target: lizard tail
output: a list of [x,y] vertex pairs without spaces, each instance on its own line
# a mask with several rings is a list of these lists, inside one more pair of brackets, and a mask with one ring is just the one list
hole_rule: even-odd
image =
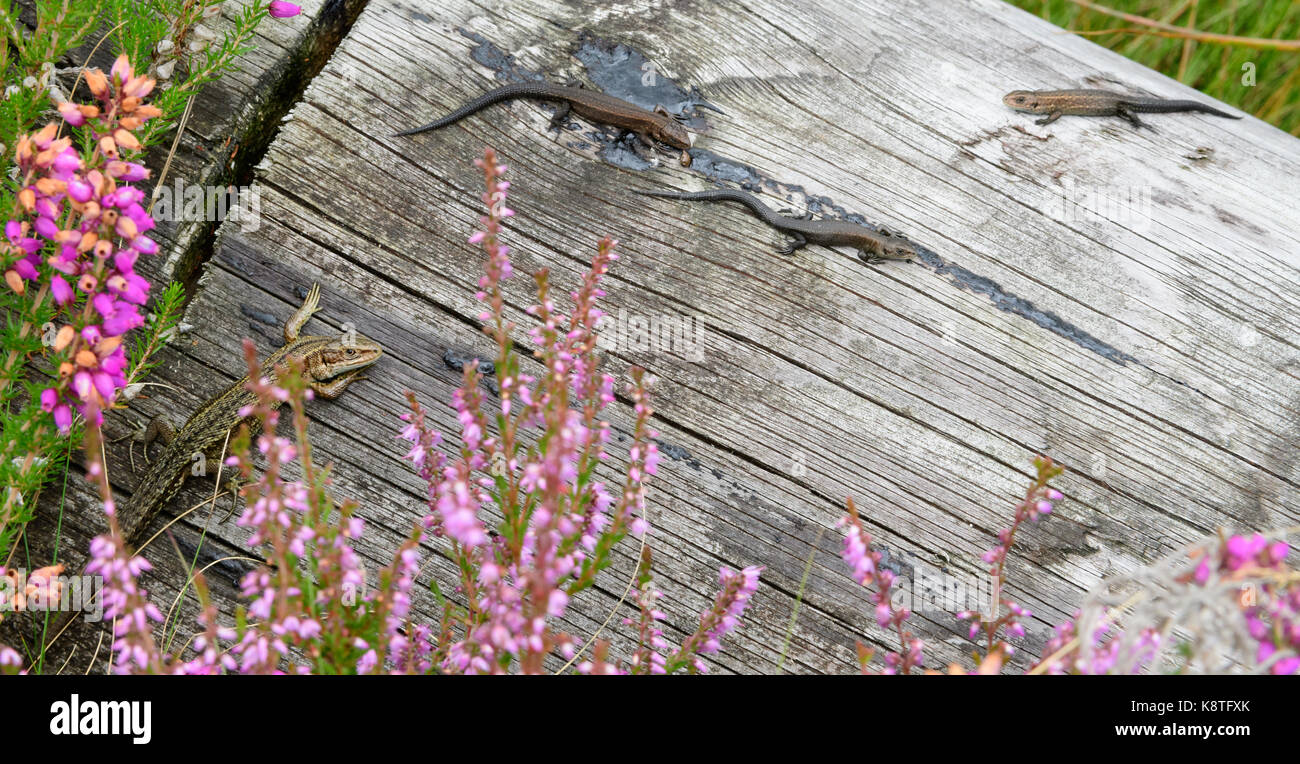
[[731,201],[741,204],[749,209],[767,224],[779,229],[785,229],[788,225],[788,220],[774,212],[751,194],[733,189],[723,188],[696,192],[638,191],[634,193],[647,196],[683,200],[712,201]]
[[564,100],[563,89],[543,82],[526,82],[509,84],[483,94],[469,101],[450,113],[438,119],[418,127],[395,133],[391,137],[401,137],[441,128],[454,123],[489,106],[500,102],[523,97],[551,100]]
[[1196,101],[1182,100],[1169,100],[1152,104],[1128,105],[1129,110],[1153,113],[1195,112],[1208,114],[1231,119],[1241,119],[1241,116],[1228,113],[1208,105]]

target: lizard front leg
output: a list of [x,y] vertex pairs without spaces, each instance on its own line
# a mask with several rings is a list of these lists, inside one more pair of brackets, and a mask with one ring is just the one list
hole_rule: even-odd
[[1040,125],[1047,125],[1059,119],[1062,115],[1061,111],[1057,110],[1049,113],[1048,115],[1035,121],[1035,124]]
[[362,373],[365,369],[359,369],[330,380],[311,382],[309,386],[318,396],[331,400],[339,397],[350,384],[365,378]]
[[[863,247],[858,250],[860,259],[869,265],[875,266],[883,264],[885,258],[883,256],[883,247],[877,243],[873,245]],[[882,228],[882,233],[886,230]]]
[[617,138],[617,142],[626,143],[634,155],[652,165],[658,165],[657,147],[653,139],[647,134],[643,132],[636,132],[629,130],[623,130]]
[[240,500],[240,492],[244,486],[252,483],[254,481],[243,481],[237,477],[229,477],[223,481],[223,486],[231,495],[231,508],[220,522],[224,524],[232,517],[239,508]]
[[137,431],[133,436],[130,451],[137,442],[141,444],[146,464],[149,464],[148,450],[151,443],[155,440],[161,440],[165,446],[174,441],[177,435],[177,429],[174,423],[163,415],[158,415],[151,420],[147,427]]
[[802,234],[795,232],[787,232],[790,237],[790,241],[785,246],[778,250],[780,254],[789,256],[799,249],[807,245],[807,240]]
[[570,102],[566,101],[559,101],[555,112],[550,120],[549,127],[558,131],[564,128],[572,111],[572,106]]
[[302,329],[319,308],[320,292],[319,284],[313,284],[300,308],[291,315],[284,327],[284,337],[286,344],[291,344],[297,340]]

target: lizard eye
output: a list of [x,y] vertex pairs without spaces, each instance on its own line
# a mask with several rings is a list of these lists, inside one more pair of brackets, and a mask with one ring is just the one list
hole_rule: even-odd
[[349,358],[355,357],[356,353],[355,349],[349,348],[345,350],[345,355]]

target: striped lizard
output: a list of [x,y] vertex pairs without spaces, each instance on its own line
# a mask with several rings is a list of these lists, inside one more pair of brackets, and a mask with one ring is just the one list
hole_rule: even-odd
[[[169,500],[180,490],[199,453],[207,459],[220,459],[228,434],[242,423],[248,424],[255,434],[258,423],[253,417],[240,417],[240,410],[257,402],[254,394],[247,389],[247,375],[203,405],[178,429],[163,417],[155,417],[141,438],[147,447],[153,439],[162,439],[166,445],[160,457],[152,462],[151,468],[118,515],[121,535],[129,545],[137,545],[142,534]],[[337,336],[302,335],[301,330],[318,309],[320,294],[319,285],[313,285],[302,304],[283,326],[285,344],[266,359],[263,369],[274,369],[277,376],[287,368],[287,362],[294,358],[301,360],[308,385],[319,397],[335,399],[383,354],[382,348],[373,340],[350,331]],[[55,631],[56,638],[77,613],[72,611],[63,627]]]

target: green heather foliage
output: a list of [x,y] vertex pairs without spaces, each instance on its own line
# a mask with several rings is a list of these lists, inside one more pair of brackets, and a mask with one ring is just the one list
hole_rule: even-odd
[[[147,146],[155,144],[169,132],[184,111],[187,101],[205,85],[237,67],[237,59],[252,47],[251,40],[260,22],[267,17],[268,2],[257,0],[241,8],[237,3],[214,0],[108,0],[113,26],[120,26],[111,38],[115,53],[125,53],[139,70],[147,70],[160,81],[160,90],[152,101],[163,113],[163,117],[148,127],[140,139]],[[217,15],[230,27],[218,35],[215,30]]]
[[[1013,4],[1069,30],[1084,34],[1095,42],[1270,123],[1293,135],[1300,136],[1300,53],[1249,45],[1187,40],[1178,37],[1153,34],[1151,28],[1082,7],[1071,0],[1009,0]],[[1190,27],[1200,32],[1268,40],[1300,40],[1300,4],[1290,0],[1096,0],[1090,4],[1180,27]]]

